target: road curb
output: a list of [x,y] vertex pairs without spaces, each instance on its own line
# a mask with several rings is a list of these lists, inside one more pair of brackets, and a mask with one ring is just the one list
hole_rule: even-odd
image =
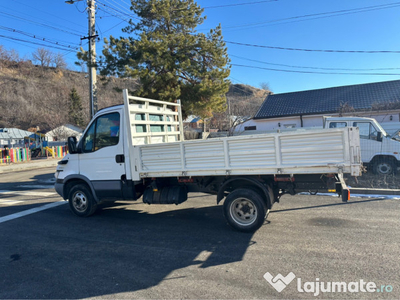
[[43,160],[33,161],[26,162],[16,163],[8,165],[0,166],[0,174],[7,173],[22,171],[27,170],[39,169],[43,168],[54,167],[54,169],[57,165],[58,161],[62,160],[60,159],[47,159]]

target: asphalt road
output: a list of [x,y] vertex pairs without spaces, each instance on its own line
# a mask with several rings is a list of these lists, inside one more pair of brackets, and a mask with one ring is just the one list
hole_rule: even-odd
[[[368,199],[354,198],[347,204],[342,204],[338,198],[326,196],[285,196],[274,207],[265,224],[255,234],[245,234],[232,230],[223,219],[221,206],[215,206],[215,197],[196,193],[180,206],[155,205],[150,206],[139,202],[119,202],[104,208],[88,219],[76,217],[69,210],[68,203],[60,204],[61,199],[52,188],[54,168],[30,171],[2,174],[0,181],[0,295],[0,299],[106,298],[204,298],[245,299],[256,298],[309,299],[316,298],[387,299],[400,298],[400,213],[400,200],[377,198]],[[296,278],[280,293],[262,277],[267,271],[274,277],[279,274],[285,276],[292,272]],[[315,297],[311,291],[313,286],[343,281],[352,292],[321,293]],[[356,284],[363,285],[360,281],[373,283],[377,286],[374,292],[355,292]],[[48,204],[57,206],[46,209]]]

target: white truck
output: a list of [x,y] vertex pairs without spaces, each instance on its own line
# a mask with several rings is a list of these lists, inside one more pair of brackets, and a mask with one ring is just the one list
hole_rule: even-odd
[[379,175],[387,175],[396,173],[397,169],[400,165],[400,147],[399,134],[389,135],[375,119],[360,117],[324,117],[324,128],[331,128],[358,127],[360,135],[361,156],[362,162],[366,165],[368,169]]
[[87,216],[92,215],[100,202],[110,200],[136,200],[142,197],[144,203],[153,204],[179,204],[186,201],[190,192],[202,192],[216,195],[217,204],[224,199],[223,211],[228,223],[237,230],[248,232],[254,231],[261,226],[273,205],[284,194],[294,194],[306,191],[328,191],[338,193],[344,202],[349,199],[350,193],[343,179],[343,174],[360,175],[361,169],[360,144],[358,129],[350,127],[312,130],[220,138],[216,139],[184,141],[180,104],[129,96],[128,91],[124,90],[124,105],[109,107],[99,111],[87,127],[78,144],[73,136],[68,139],[69,153],[59,163],[55,174],[56,180],[55,189],[65,200],[69,200],[70,209],[78,216]]

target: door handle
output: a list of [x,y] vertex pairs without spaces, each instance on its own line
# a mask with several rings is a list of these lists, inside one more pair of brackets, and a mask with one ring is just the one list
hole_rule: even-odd
[[118,156],[117,154],[115,158],[116,162],[117,163],[124,163],[125,161],[124,155],[123,154],[119,154]]

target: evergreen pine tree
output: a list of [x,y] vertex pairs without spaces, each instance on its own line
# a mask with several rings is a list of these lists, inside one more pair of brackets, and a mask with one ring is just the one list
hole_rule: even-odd
[[70,93],[69,96],[69,115],[68,113],[69,118],[69,122],[77,126],[84,126],[83,113],[81,99],[77,92],[75,88],[72,88]]
[[226,95],[230,83],[227,79],[230,72],[229,61],[220,26],[206,34],[196,32],[196,26],[202,24],[205,18],[201,16],[203,11],[193,0],[134,0],[130,9],[141,19],[136,25],[132,21],[123,31],[131,35],[127,38],[115,38],[111,36],[109,40],[105,39],[106,45],[103,51],[103,67],[100,72],[104,75],[114,75],[122,77],[128,77],[139,78],[142,86],[134,93],[138,96],[153,98],[168,101],[181,99],[183,108],[184,114],[194,114],[204,117],[209,117],[214,112],[220,112],[226,108]]

